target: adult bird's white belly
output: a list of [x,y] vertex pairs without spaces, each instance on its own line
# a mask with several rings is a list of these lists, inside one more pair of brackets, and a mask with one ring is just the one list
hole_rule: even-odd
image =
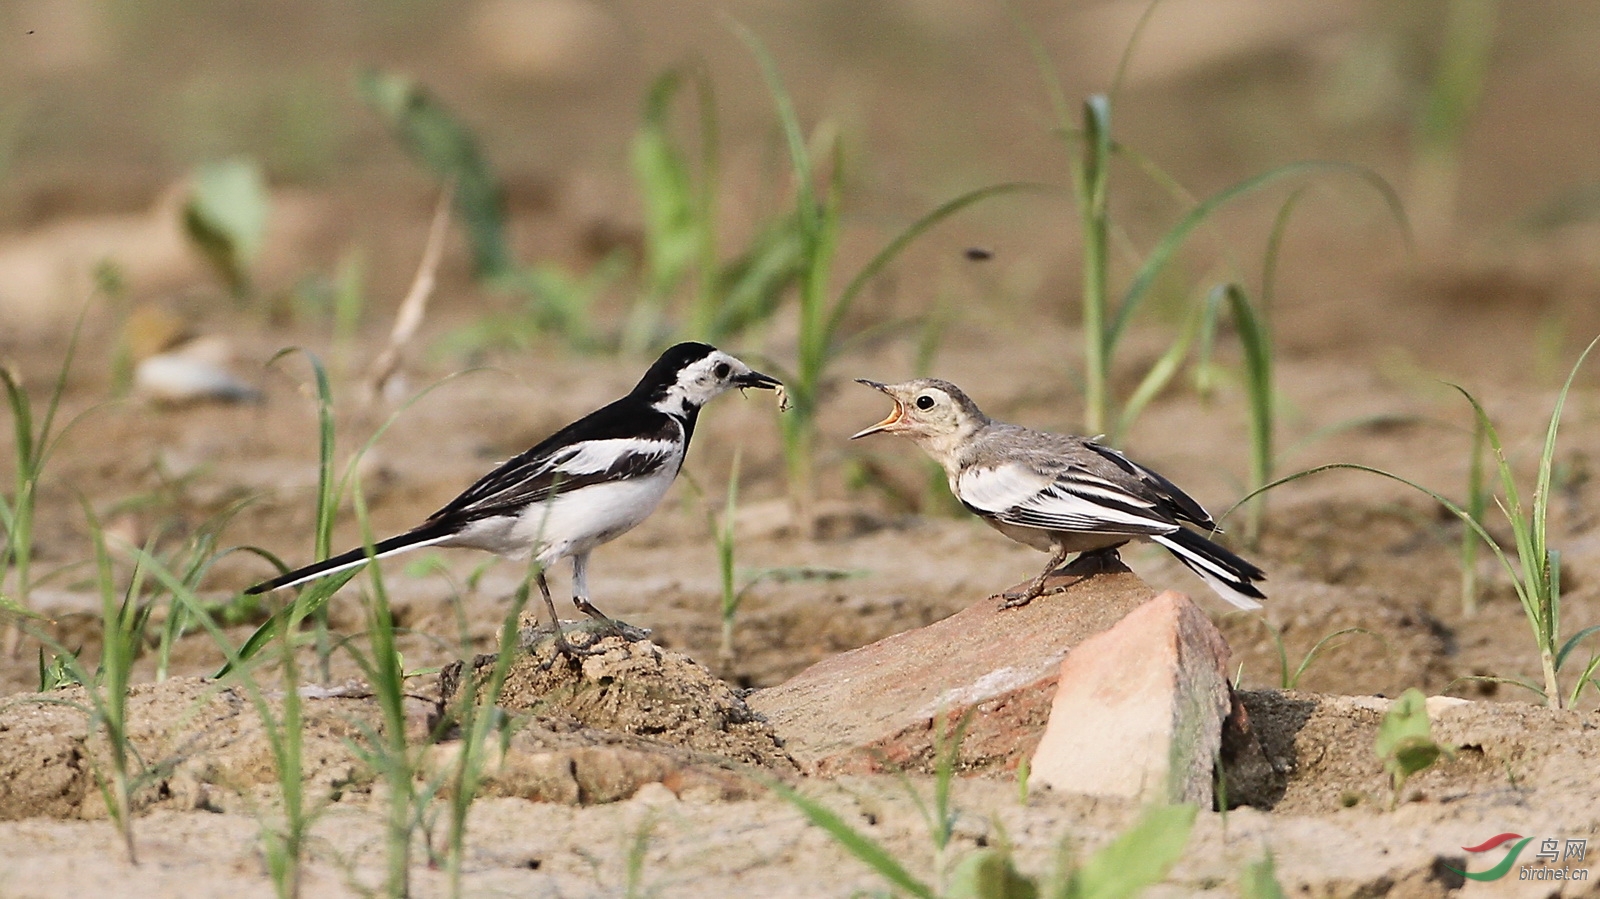
[[470,523],[462,532],[440,545],[475,548],[489,551],[513,560],[523,560],[534,554],[547,567],[567,555],[586,552],[636,527],[655,509],[675,479],[679,465],[665,465],[648,476],[587,486],[579,492],[560,494],[548,501],[529,505],[519,515],[490,517]]

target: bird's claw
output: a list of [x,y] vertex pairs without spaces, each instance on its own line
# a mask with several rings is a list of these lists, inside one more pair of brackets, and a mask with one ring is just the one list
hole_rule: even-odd
[[1031,589],[1021,592],[1008,592],[1000,594],[996,597],[1002,600],[999,607],[1001,610],[1019,608],[1027,605],[1033,600],[1040,597],[1057,595],[1066,592],[1070,585],[1061,585],[1045,589]]

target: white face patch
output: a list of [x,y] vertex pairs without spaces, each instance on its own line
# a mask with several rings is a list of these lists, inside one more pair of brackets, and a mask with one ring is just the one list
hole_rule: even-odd
[[665,397],[653,406],[660,411],[681,414],[689,408],[701,407],[733,386],[733,379],[751,372],[750,368],[738,359],[720,351],[715,351],[687,366],[679,372],[673,385],[668,388]]

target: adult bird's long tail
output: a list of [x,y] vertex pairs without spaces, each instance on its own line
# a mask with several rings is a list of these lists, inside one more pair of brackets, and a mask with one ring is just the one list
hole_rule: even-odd
[[1164,547],[1210,586],[1221,597],[1239,608],[1248,610],[1262,608],[1258,600],[1267,598],[1254,584],[1266,578],[1263,570],[1194,531],[1181,528],[1171,533],[1163,535],[1153,535],[1149,538]]
[[295,585],[364,564],[370,559],[382,558],[444,541],[455,535],[457,529],[437,524],[427,524],[412,531],[377,542],[373,547],[370,556],[366,547],[360,547],[322,561],[289,572],[251,587],[244,592],[247,594],[260,594],[282,587]]

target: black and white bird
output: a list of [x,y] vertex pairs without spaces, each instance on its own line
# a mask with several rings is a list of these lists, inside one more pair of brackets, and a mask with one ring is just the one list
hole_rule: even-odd
[[590,551],[636,527],[654,510],[681,469],[701,407],[730,388],[777,388],[781,382],[704,343],[681,343],[663,352],[629,394],[574,422],[490,472],[411,531],[377,542],[370,551],[358,548],[258,584],[245,592],[255,594],[298,584],[426,545],[482,549],[513,560],[535,559],[539,567],[536,579],[562,651],[575,654],[562,635],[544,570],[567,556],[572,559],[573,605],[596,621],[612,622],[588,600],[587,569]]
[[939,379],[919,379],[893,385],[857,379],[887,394],[896,404],[886,419],[853,435],[853,439],[880,432],[908,436],[945,469],[950,488],[963,505],[1007,537],[1052,554],[1044,570],[1021,593],[1005,595],[1005,607],[1022,606],[1041,595],[1047,578],[1073,553],[1081,553],[1073,568],[1086,571],[1094,561],[1108,561],[1130,539],[1145,538],[1162,545],[1227,601],[1242,609],[1256,609],[1264,595],[1255,584],[1265,578],[1263,570],[1183,525],[1187,523],[1215,532],[1215,521],[1197,502],[1161,475],[1090,439],[1049,433],[991,420],[955,385]]

